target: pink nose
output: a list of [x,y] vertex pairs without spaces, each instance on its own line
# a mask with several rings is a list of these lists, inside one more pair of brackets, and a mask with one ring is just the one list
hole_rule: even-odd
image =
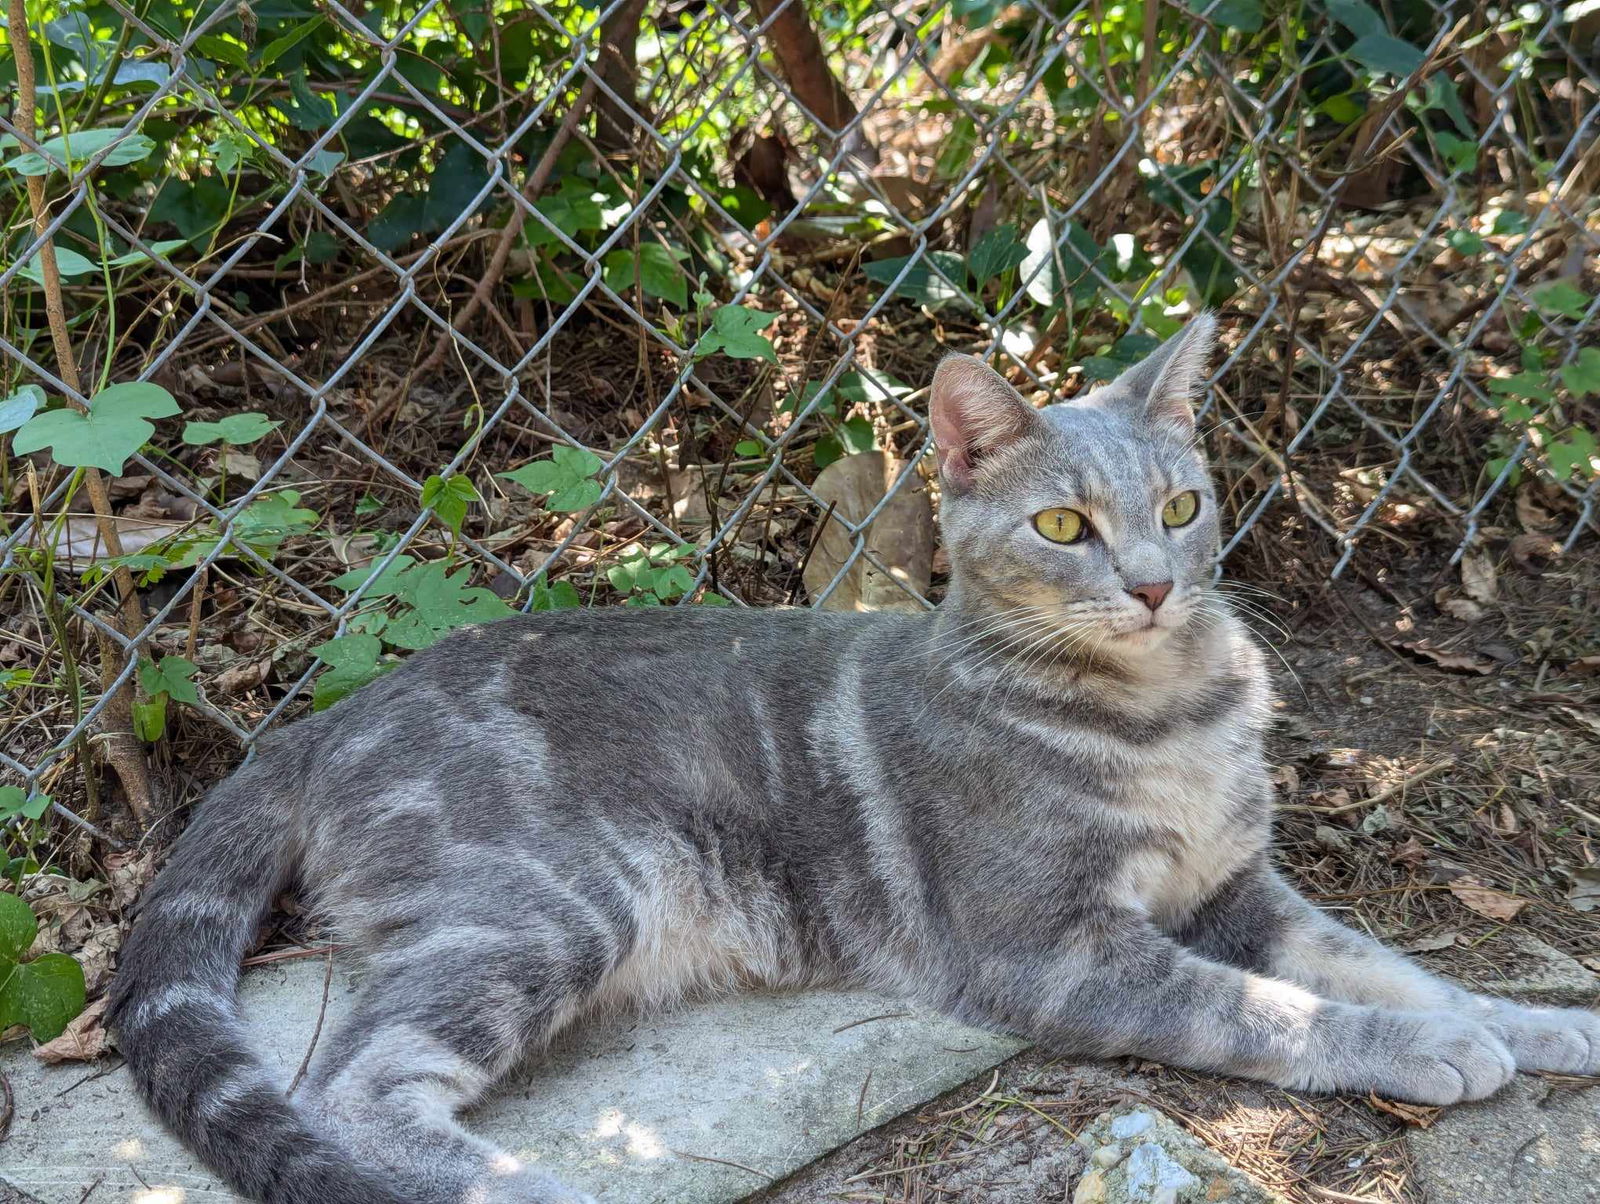
[[1173,585],[1171,581],[1155,583],[1145,583],[1128,588],[1127,592],[1138,599],[1153,613],[1159,608],[1170,593]]

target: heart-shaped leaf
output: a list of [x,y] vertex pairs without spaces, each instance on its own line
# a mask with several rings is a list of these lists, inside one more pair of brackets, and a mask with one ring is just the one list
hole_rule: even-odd
[[184,443],[191,445],[206,445],[220,441],[235,446],[251,443],[282,425],[281,421],[271,420],[259,413],[248,412],[228,416],[216,422],[192,421],[186,424],[182,437]]
[[15,430],[25,424],[46,401],[46,396],[43,390],[35,385],[23,385],[17,391],[0,403],[0,434]]
[[778,318],[776,314],[762,312],[737,305],[727,305],[718,309],[713,316],[712,328],[704,333],[694,350],[698,359],[720,351],[735,359],[764,359],[776,364],[777,356],[771,340],[758,333]]
[[54,1039],[83,1008],[85,1000],[85,981],[81,967],[69,955],[50,952],[28,962],[21,961],[37,934],[37,923],[28,905],[14,894],[0,894],[0,1030],[19,1024],[26,1026],[38,1042]]
[[87,414],[71,408],[48,411],[34,416],[14,435],[13,450],[22,455],[48,447],[57,463],[70,467],[97,467],[120,476],[127,461],[155,432],[150,420],[180,413],[178,404],[164,388],[148,382],[129,382],[110,386],[91,398]]

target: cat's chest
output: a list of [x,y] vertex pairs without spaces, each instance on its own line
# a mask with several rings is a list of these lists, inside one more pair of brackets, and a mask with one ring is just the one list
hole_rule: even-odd
[[1265,847],[1270,836],[1264,808],[1264,768],[1257,754],[1215,744],[1199,748],[1193,741],[1177,741],[1172,747],[1152,749],[1146,757],[1130,758],[1126,774],[1117,784],[1116,806],[1126,820],[1130,849],[1119,874],[1119,889],[1126,901],[1147,912],[1158,923],[1175,922],[1203,901]]

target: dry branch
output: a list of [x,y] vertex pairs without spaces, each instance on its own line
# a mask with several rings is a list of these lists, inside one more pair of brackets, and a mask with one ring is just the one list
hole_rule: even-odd
[[[111,691],[110,685],[137,654],[131,647],[124,662],[109,638],[99,635],[102,683],[110,693],[100,729],[107,757],[122,784],[135,819],[144,824],[152,810],[152,793],[142,745],[134,732],[132,719],[133,681]],[[44,238],[39,254],[46,311],[59,378],[77,395],[84,393],[68,331],[53,237],[47,237],[50,221],[43,176],[29,175],[26,182],[35,238]],[[31,41],[24,0],[9,0],[9,22],[16,61],[18,100],[14,119],[25,146],[36,140],[36,80]],[[110,557],[122,557],[123,551],[105,482],[98,468],[86,467],[83,478],[101,538]],[[143,626],[143,618],[132,576],[126,567],[117,567],[112,574],[119,598],[118,629],[130,640]],[[69,394],[68,403],[84,412],[87,408]]]
[[[848,92],[829,67],[825,51],[800,0],[752,0],[765,29],[765,37],[796,99],[825,126],[828,138],[835,139],[859,117],[859,112]],[[869,163],[876,163],[876,151],[858,126],[852,135],[858,157]]]

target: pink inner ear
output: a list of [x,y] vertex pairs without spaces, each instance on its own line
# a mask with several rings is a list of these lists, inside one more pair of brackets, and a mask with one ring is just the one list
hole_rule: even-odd
[[931,391],[930,416],[941,473],[953,484],[963,488],[971,483],[976,466],[983,456],[1021,438],[1037,420],[1036,412],[996,373],[971,356],[947,356],[936,371]]

